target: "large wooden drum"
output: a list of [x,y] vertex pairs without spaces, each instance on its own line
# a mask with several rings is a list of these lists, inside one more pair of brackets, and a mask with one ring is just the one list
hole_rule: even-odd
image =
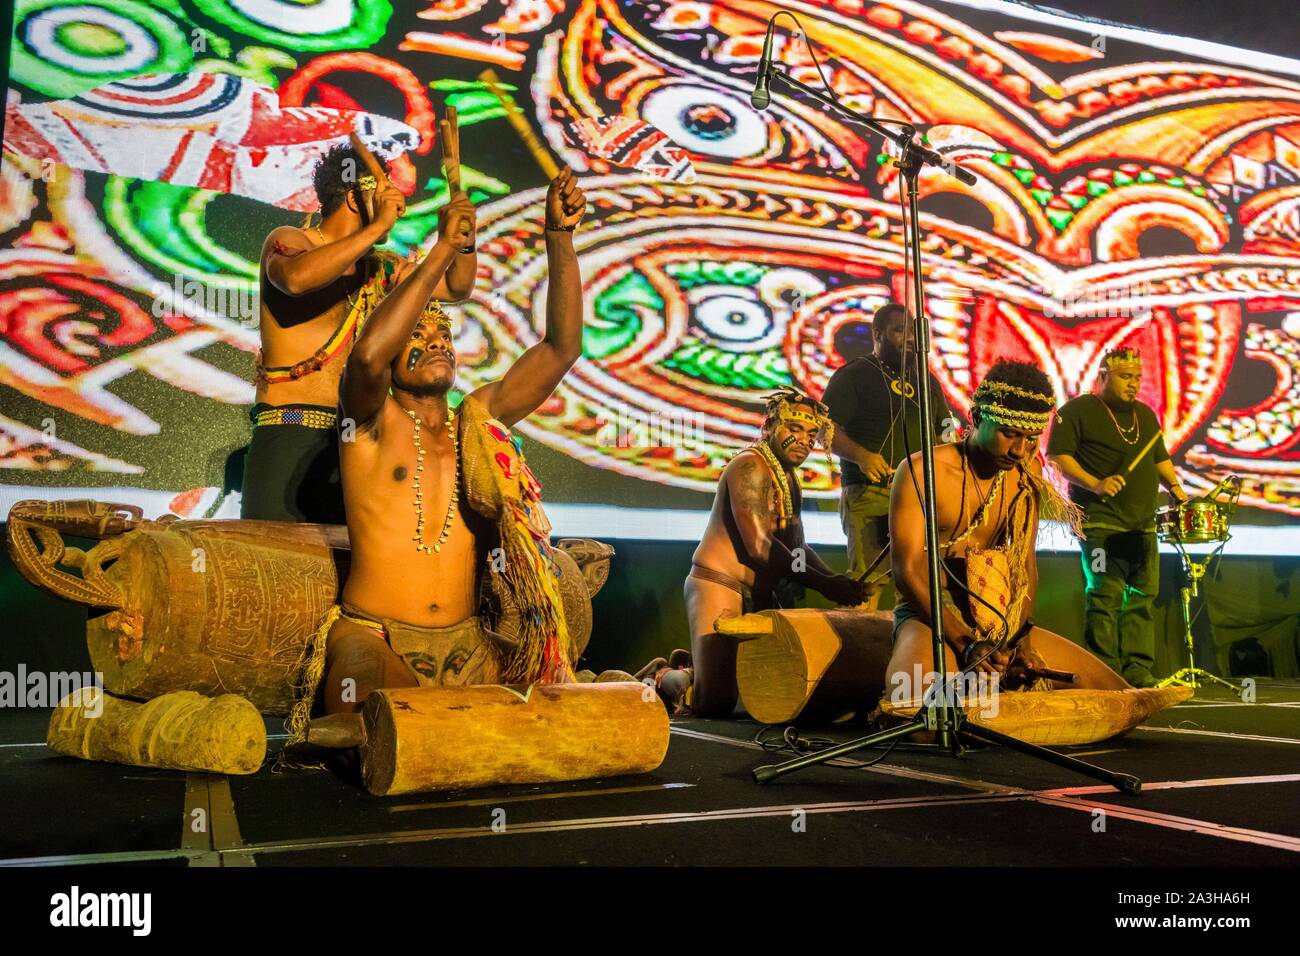
[[665,709],[651,688],[637,682],[560,685],[429,687],[377,691],[369,696],[362,710],[368,737],[362,749],[362,779],[371,794],[385,795],[497,785],[556,782],[646,773],[660,767],[669,746],[669,722]]
[[[87,623],[87,641],[93,668],[103,674],[104,688],[113,695],[146,700],[172,691],[190,690],[209,697],[233,692],[246,698],[264,714],[284,715],[293,703],[292,682],[305,647],[334,603],[349,566],[350,550],[346,527],[247,520],[213,521],[143,520],[138,508],[89,501],[23,501],[9,515],[8,542],[16,567],[31,583],[93,609]],[[591,632],[590,597],[604,582],[612,549],[598,542],[576,539],[562,541],[555,554],[575,662]],[[500,632],[510,636],[519,612],[498,602]],[[63,534],[102,539],[87,551],[65,546]]]
[[742,639],[737,652],[737,683],[744,707],[755,720],[771,724],[792,722],[827,723],[855,714],[866,714],[876,707],[884,691],[885,673],[892,650],[892,612],[882,611],[797,609],[771,610],[716,621],[717,631]]

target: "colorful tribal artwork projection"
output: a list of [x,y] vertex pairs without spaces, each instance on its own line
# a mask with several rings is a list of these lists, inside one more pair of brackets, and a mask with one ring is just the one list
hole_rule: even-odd
[[[519,427],[550,501],[703,509],[723,466],[759,429],[763,395],[784,384],[820,395],[832,371],[868,345],[871,312],[903,289],[898,176],[879,140],[776,87],[771,110],[755,112],[748,100],[772,2],[677,0],[17,0],[0,193],[0,484],[3,500],[74,492],[194,516],[235,514],[257,338],[256,273],[262,237],[314,209],[309,177],[315,158],[354,129],[388,160],[409,205],[388,243],[397,252],[431,245],[445,189],[436,122],[448,105],[460,112],[465,184],[479,209],[480,276],[474,298],[458,307],[462,388],[496,377],[539,336],[547,291],[541,223],[546,180],[478,74],[491,65],[542,143],[579,172],[593,210],[577,236],[586,290],[585,356],[554,397]],[[1007,4],[791,0],[835,94],[856,110],[914,123],[935,147],[979,175],[973,188],[933,171],[923,176],[924,271],[936,340],[934,367],[953,406],[965,409],[972,382],[1004,355],[1041,363],[1065,399],[1093,387],[1104,351],[1127,344],[1148,358],[1142,399],[1156,408],[1187,485],[1202,490],[1237,472],[1257,524],[1300,516],[1300,63],[1207,47],[1195,41],[1102,32],[1083,21],[1043,20]],[[793,76],[819,87],[822,75],[783,18],[775,49]],[[811,497],[835,497],[839,477],[819,453],[803,475]]]

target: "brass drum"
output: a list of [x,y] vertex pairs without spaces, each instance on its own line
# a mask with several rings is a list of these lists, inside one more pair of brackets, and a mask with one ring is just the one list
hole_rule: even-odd
[[1163,541],[1170,543],[1195,544],[1226,541],[1229,533],[1231,509],[1229,505],[1214,501],[1194,500],[1178,505],[1160,509],[1156,515],[1157,536]]

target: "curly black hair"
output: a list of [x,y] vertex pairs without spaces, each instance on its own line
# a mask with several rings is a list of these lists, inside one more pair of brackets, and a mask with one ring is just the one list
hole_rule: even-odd
[[[334,147],[321,158],[313,171],[313,182],[322,217],[330,215],[344,203],[349,192],[354,189],[359,178],[367,174],[367,168],[359,153],[349,144],[341,144]],[[388,171],[387,164],[380,160],[381,165]]]
[[[1056,394],[1050,379],[1042,369],[1032,363],[1001,359],[989,368],[974,395],[977,405],[985,395],[994,397],[997,403],[1009,409],[1037,414],[1056,408]],[[1000,383],[1043,396],[1040,400],[1004,390],[995,391],[985,387],[989,382]]]

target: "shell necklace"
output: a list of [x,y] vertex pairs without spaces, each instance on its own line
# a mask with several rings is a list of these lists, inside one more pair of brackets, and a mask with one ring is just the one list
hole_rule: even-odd
[[413,480],[415,495],[414,505],[417,518],[416,530],[413,538],[417,552],[434,553],[439,552],[449,535],[454,518],[459,496],[459,444],[454,425],[454,415],[448,407],[446,426],[453,445],[455,464],[454,481],[447,512],[442,530],[436,543],[431,547],[424,542],[424,515],[421,484],[421,474],[424,469],[424,451],[421,439],[422,421],[414,412],[406,408],[407,413],[414,422],[414,440],[417,456],[416,470]]

